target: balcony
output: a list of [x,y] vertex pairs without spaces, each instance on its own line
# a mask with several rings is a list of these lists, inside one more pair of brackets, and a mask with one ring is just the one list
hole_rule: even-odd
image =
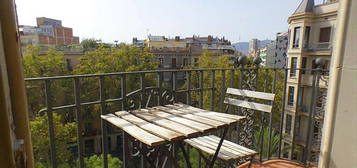
[[174,53],[179,54],[186,54],[190,51],[186,48],[180,48],[176,47],[178,48],[150,48],[150,52],[154,53],[155,54],[176,54]]
[[[314,84],[313,82],[315,81],[316,75],[308,74],[302,74],[301,77],[301,85],[308,86],[313,86]],[[319,87],[323,88],[327,88],[328,84],[328,71],[324,70],[321,70],[321,72],[318,77],[319,78],[318,83]]]
[[317,43],[309,43],[305,44],[303,48],[304,52],[305,52],[311,55],[322,55],[320,56],[327,55],[331,55],[332,53],[332,43],[330,42],[321,42]]
[[307,116],[309,115],[308,108],[307,106],[303,105],[299,105],[298,108],[298,115]]
[[[230,107],[229,113],[248,116],[248,121],[244,127],[240,125],[237,129],[245,133],[246,137],[242,137],[235,129],[231,130],[228,139],[244,146],[253,148],[260,153],[254,160],[258,163],[273,159],[281,159],[282,153],[287,150],[295,150],[282,148],[282,142],[285,137],[283,131],[285,110],[287,74],[289,69],[276,69],[262,68],[251,66],[245,66],[239,68],[217,69],[178,69],[112,73],[32,78],[26,79],[28,94],[43,95],[44,99],[40,99],[35,103],[36,107],[32,107],[32,118],[42,116],[48,119],[48,140],[50,151],[48,160],[42,160],[42,162],[55,166],[64,162],[60,159],[57,147],[56,129],[53,119],[54,114],[69,116],[64,122],[74,123],[77,129],[75,146],[77,150],[69,164],[74,165],[80,163],[78,167],[85,167],[83,159],[87,156],[98,154],[104,154],[104,166],[108,163],[106,155],[110,154],[122,160],[124,156],[128,155],[127,147],[122,142],[136,142],[133,138],[126,136],[120,136],[121,140],[117,138],[121,131],[105,124],[100,124],[99,114],[113,113],[119,110],[128,110],[137,109],[147,106],[163,105],[174,102],[180,102],[213,111],[224,111],[225,105],[223,101],[227,87],[239,88],[258,91],[276,93],[276,98],[274,102],[272,115],[268,116]],[[320,141],[321,136],[313,135],[313,125],[316,119],[312,119],[308,126],[305,142],[311,142],[304,146],[306,152],[301,153],[305,159],[292,161],[303,163],[317,162],[310,158],[314,143]],[[262,117],[266,120],[265,130],[262,138],[263,143],[257,141],[260,137],[258,128]],[[200,166],[203,162],[202,157],[192,149],[191,161]],[[124,160],[123,164],[140,163],[141,157],[136,155],[130,155],[130,162]],[[83,124],[89,120],[93,123],[91,131],[87,133]],[[315,102],[311,109],[319,112]],[[165,76],[171,76],[170,80],[163,80]],[[93,142],[89,143],[89,137],[93,137]],[[56,93],[60,90],[68,90],[62,93]],[[234,164],[239,166],[244,160]],[[183,74],[185,78],[180,78],[179,74]],[[69,84],[63,87],[61,83]],[[179,154],[176,159],[182,159]],[[85,146],[84,139],[88,142]],[[322,76],[314,76],[315,79]],[[313,88],[318,88],[316,84]],[[223,162],[219,162],[221,167]],[[87,123],[86,128],[90,127]],[[101,143],[103,147],[99,148]]]
[[317,4],[315,5],[325,5],[337,2],[340,0],[318,0],[314,2]]

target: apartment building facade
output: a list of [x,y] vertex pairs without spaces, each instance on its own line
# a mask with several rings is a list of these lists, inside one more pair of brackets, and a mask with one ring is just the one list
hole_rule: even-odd
[[260,44],[259,40],[254,38],[255,39],[251,39],[249,42],[249,56],[255,57],[259,55],[259,49],[258,51],[259,47],[259,42]]
[[189,47],[186,40],[181,38],[177,36],[174,38],[167,38],[163,36],[148,36],[148,37],[145,41],[145,46],[147,46],[148,47],[150,52],[154,54],[159,61],[160,65],[159,64],[159,68],[173,69],[178,68],[189,65],[189,63],[191,63],[189,52]]
[[289,37],[288,36],[288,32],[285,32],[281,33],[277,33],[276,40],[269,43],[262,47],[258,49],[258,53],[257,55],[261,58],[262,62],[261,65],[264,66],[272,68],[284,68],[286,67],[287,53],[288,41]]
[[270,67],[279,68],[286,68],[287,64],[287,52],[289,41],[289,33],[287,32],[279,32],[281,33],[277,33],[275,44],[275,48],[273,58],[268,60],[267,62]]
[[[289,68],[286,98],[285,104],[286,108],[284,119],[285,125],[282,132],[286,135],[282,144],[282,149],[291,149],[283,151],[282,157],[299,160],[303,159],[301,154],[306,150],[306,141],[304,141],[308,135],[308,125],[312,96],[312,87],[313,71],[304,69],[317,69],[316,59],[321,58],[327,61],[326,62],[323,69],[329,69],[329,61],[332,55],[334,32],[336,28],[337,11],[339,2],[335,0],[325,1],[321,4],[315,4],[314,0],[303,0],[292,16],[288,18],[289,28],[289,38],[287,67]],[[314,135],[321,135],[321,130],[323,122],[324,108],[326,102],[323,100],[315,105],[321,113],[314,119],[316,121],[312,129]],[[327,83],[320,82],[319,96],[327,95]],[[312,150],[314,154],[319,153],[319,146],[313,146]],[[320,74],[326,76],[329,74]],[[295,70],[300,68],[303,70]]]
[[[155,36],[149,35],[147,39],[143,40],[138,40],[137,38],[133,38],[133,45],[140,47],[148,47],[149,51],[155,55],[159,62],[159,69],[176,69],[194,65],[198,63],[199,56],[201,56],[204,51],[207,50],[216,58],[223,55],[227,55],[234,58],[237,54],[235,49],[231,42],[223,37],[221,38],[210,36],[205,37],[195,36],[183,38],[176,36],[174,38],[170,38],[163,36]],[[164,74],[164,81],[169,81],[171,78],[171,74]],[[183,79],[185,74],[178,74],[178,79]]]
[[60,45],[79,44],[79,37],[75,36],[73,36],[73,29],[71,28],[62,26],[62,22],[63,21],[44,17],[38,17],[40,18],[36,18],[37,24],[37,26],[20,25],[19,27],[20,31],[20,36],[21,44],[22,46],[31,45]]

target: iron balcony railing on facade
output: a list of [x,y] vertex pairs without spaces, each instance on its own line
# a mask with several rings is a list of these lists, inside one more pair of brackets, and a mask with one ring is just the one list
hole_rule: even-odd
[[[77,127],[77,138],[79,167],[85,167],[84,157],[89,155],[85,152],[83,139],[85,135],[83,125],[85,115],[91,111],[90,106],[99,107],[100,114],[112,113],[116,110],[125,110],[142,108],[150,106],[161,105],[176,102],[180,102],[215,111],[224,111],[225,106],[223,102],[225,96],[226,88],[229,87],[275,93],[276,97],[272,114],[271,116],[258,115],[249,110],[237,109],[230,107],[228,112],[246,116],[248,120],[237,126],[236,130],[231,133],[229,139],[247,147],[251,147],[259,151],[260,155],[256,159],[262,161],[277,158],[281,158],[284,152],[295,152],[293,143],[290,148],[282,147],[284,137],[283,130],[284,124],[287,84],[287,79],[290,69],[261,68],[259,60],[255,65],[246,65],[241,61],[238,68],[192,69],[155,70],[147,71],[110,73],[33,78],[26,79],[29,91],[35,83],[39,85],[37,94],[45,94],[43,108],[38,115],[48,115],[48,126],[50,150],[50,164],[56,168],[58,163],[57,156],[55,131],[53,120],[53,113],[60,113],[66,111],[73,114]],[[309,106],[308,131],[306,137],[306,145],[305,150],[299,151],[304,157],[299,161],[303,163],[316,162],[312,159],[312,147],[320,136],[316,136],[313,131],[315,127],[315,116],[319,85],[319,80],[322,69],[315,69],[313,74],[314,80],[312,97],[313,103]],[[67,104],[59,104],[59,98],[54,97],[53,91],[58,81],[65,81],[70,82],[73,88],[67,97]],[[108,160],[107,155],[110,151],[108,149],[108,128],[113,129],[98,117],[93,119],[101,122],[101,135],[103,160],[103,167],[108,167]],[[122,138],[122,154],[121,158],[125,168],[130,164],[129,160],[141,159],[127,151],[133,140],[123,133]],[[266,132],[268,136],[263,138],[256,134],[259,130],[259,124],[262,117],[266,122]],[[93,91],[98,99],[85,97],[87,89]],[[170,74],[172,80],[166,81],[162,80],[165,74]],[[178,73],[185,74],[185,79],[177,79]],[[201,160],[198,156],[199,164]]]
[[314,2],[317,3],[314,5],[324,5],[334,3],[340,1],[338,0],[321,0],[323,1],[318,1]]
[[326,51],[331,51],[332,49],[332,43],[330,42],[321,42],[317,43],[306,43],[304,46],[304,50],[308,52]]

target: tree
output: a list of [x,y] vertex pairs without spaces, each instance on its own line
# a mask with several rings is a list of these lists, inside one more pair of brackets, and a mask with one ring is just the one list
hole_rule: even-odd
[[[255,150],[256,148],[259,152],[260,155],[262,155],[262,158],[267,158],[268,156],[269,138],[270,134],[269,133],[269,128],[267,127],[263,127],[263,131],[260,127],[258,132],[257,130],[254,135],[254,142]],[[279,145],[279,135],[277,131],[273,128],[272,129],[270,147],[270,157],[276,157]],[[261,135],[263,138],[263,151],[259,151],[260,150],[261,142]],[[264,132],[261,132],[262,131]]]
[[93,38],[86,38],[88,39],[83,39],[81,42],[82,47],[87,50],[88,49],[95,49],[99,47],[99,43],[97,42],[100,40]]
[[54,48],[49,48],[48,52],[45,54],[41,55],[41,49],[40,47],[32,46],[27,46],[25,50],[26,50],[23,59],[25,77],[27,78],[36,77],[57,76],[62,75],[66,75],[70,73],[70,72],[67,68],[67,66],[63,57],[63,52],[56,51]]
[[[24,72],[26,78],[41,77],[54,76],[58,76],[71,74],[67,66],[63,57],[63,52],[56,51],[54,48],[50,48],[47,53],[43,54],[41,52],[41,48],[34,46],[27,46],[25,50],[26,51],[23,58]],[[29,107],[30,115],[31,118],[36,117],[38,111],[44,107],[44,89],[45,87],[44,82],[27,82],[27,91]],[[59,104],[65,104],[71,101],[73,97],[70,93],[70,80],[52,80],[50,89],[52,94],[52,100],[57,102]]]
[[[56,154],[58,165],[68,165],[74,156],[72,154],[68,149],[68,144],[72,142],[76,143],[76,126],[74,122],[68,123],[63,123],[60,115],[53,113],[53,122],[55,142],[56,150]],[[47,115],[43,115],[45,116],[40,116],[36,117],[33,121],[30,121],[30,126],[33,146],[34,154],[36,162],[40,165],[46,165],[47,168],[50,164],[50,148],[48,128],[48,119]]]
[[[100,47],[94,51],[86,52],[85,56],[81,58],[80,63],[75,70],[75,74],[95,74],[117,72],[126,72],[148,70],[152,70],[157,68],[158,64],[153,54],[149,53],[146,49],[142,49],[131,45],[120,44],[118,48],[110,48]],[[121,96],[120,93],[121,93],[120,76],[106,76],[104,85],[106,97],[113,97],[117,98]],[[87,100],[96,96],[99,91],[98,79],[94,78],[88,78],[82,80],[82,86],[87,92],[82,95],[83,100]],[[136,90],[140,88],[139,75],[127,75],[126,81],[128,93],[131,91]],[[155,83],[155,78],[154,74],[147,74],[145,77],[145,86],[153,86]],[[99,110],[95,110],[94,115],[98,115]]]
[[[233,66],[228,55],[219,56],[219,57],[213,55],[210,51],[206,50],[205,50],[199,58],[198,62],[199,63],[195,66],[188,67],[193,69],[210,68],[232,68]],[[223,81],[222,71],[217,70],[219,71],[215,71],[215,82],[214,84],[216,89],[215,89],[214,93],[216,98],[213,103],[215,108],[214,110],[216,111],[220,111],[219,107],[220,101],[219,96],[220,98],[221,92],[222,82],[226,82],[224,87],[228,87],[229,85],[229,81],[228,74],[227,70],[225,73],[226,77],[226,81]],[[206,88],[210,88],[211,86],[211,74],[209,71],[205,71],[203,75],[203,87]],[[209,92],[204,92],[203,100],[203,104],[205,109],[210,109],[211,99],[211,93]],[[199,77],[197,73],[193,73],[195,74],[192,74],[192,85],[195,86],[199,86],[198,82]],[[192,100],[198,100],[198,93],[192,93]],[[236,71],[235,75],[237,76],[239,75]],[[187,83],[184,87],[182,88],[187,88]],[[236,81],[240,78],[235,78]]]
[[143,70],[149,70],[156,69],[158,64],[153,54],[149,53],[146,49],[144,50],[135,46],[120,44],[120,48],[110,48],[100,47],[94,51],[85,52],[85,56],[81,58],[80,63],[75,71],[78,74],[93,74],[113,72],[125,72]]
[[[99,155],[93,155],[93,156],[85,158],[85,167],[90,168],[102,168],[103,166],[103,155],[97,156]],[[108,167],[111,168],[121,168],[122,166],[122,162],[117,158],[113,157],[110,155],[108,155]]]

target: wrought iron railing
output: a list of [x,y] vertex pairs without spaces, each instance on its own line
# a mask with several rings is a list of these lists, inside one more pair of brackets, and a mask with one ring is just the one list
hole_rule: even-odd
[[[118,110],[126,110],[166,104],[176,102],[181,102],[210,110],[223,112],[225,107],[223,101],[225,96],[226,88],[229,87],[275,93],[276,97],[273,107],[272,115],[266,116],[255,114],[250,110],[230,108],[228,112],[247,116],[247,120],[237,126],[236,130],[231,133],[230,139],[242,145],[256,149],[261,154],[256,158],[261,161],[276,158],[282,158],[284,152],[296,153],[297,146],[293,142],[289,148],[283,145],[285,138],[283,131],[286,124],[284,119],[286,112],[287,91],[289,68],[283,69],[263,68],[253,65],[242,65],[238,68],[218,69],[192,69],[158,70],[131,72],[122,72],[110,73],[32,78],[26,78],[28,93],[33,93],[30,88],[35,88],[37,94],[44,94],[44,104],[39,106],[45,107],[39,113],[33,112],[32,115],[48,115],[48,126],[50,150],[50,163],[53,167],[57,167],[57,153],[55,143],[56,138],[54,132],[53,113],[60,113],[64,111],[75,114],[74,119],[77,126],[77,138],[79,167],[85,167],[84,162],[85,152],[83,139],[84,134],[83,117],[96,110],[103,114],[112,113]],[[306,132],[305,149],[297,152],[303,156],[299,161],[303,163],[316,162],[316,157],[313,157],[312,149],[321,142],[321,119],[315,117],[324,115],[319,101],[323,101],[327,98],[321,98],[319,79],[325,71],[320,69],[313,69],[312,102],[309,106],[308,125],[308,132]],[[59,81],[66,81],[71,84],[73,88],[64,99],[65,104],[60,104],[59,99],[53,96],[54,88]],[[101,135],[103,160],[103,167],[108,167],[107,154],[110,152],[108,148],[108,125],[101,120]],[[128,164],[128,159],[134,159],[129,150],[130,138],[123,133],[122,138],[122,160],[124,165]],[[266,120],[267,138],[257,135],[261,118]],[[293,127],[292,141],[294,142],[296,131],[297,127]],[[90,95],[97,98],[88,98],[88,91],[94,93]],[[178,74],[184,74],[186,78],[177,78]],[[163,76],[168,76],[170,80],[164,81]],[[100,120],[99,114],[92,120]],[[320,122],[317,126],[320,131],[314,131],[318,122]],[[295,115],[295,126],[299,115]],[[91,110],[89,106],[98,107]]]

